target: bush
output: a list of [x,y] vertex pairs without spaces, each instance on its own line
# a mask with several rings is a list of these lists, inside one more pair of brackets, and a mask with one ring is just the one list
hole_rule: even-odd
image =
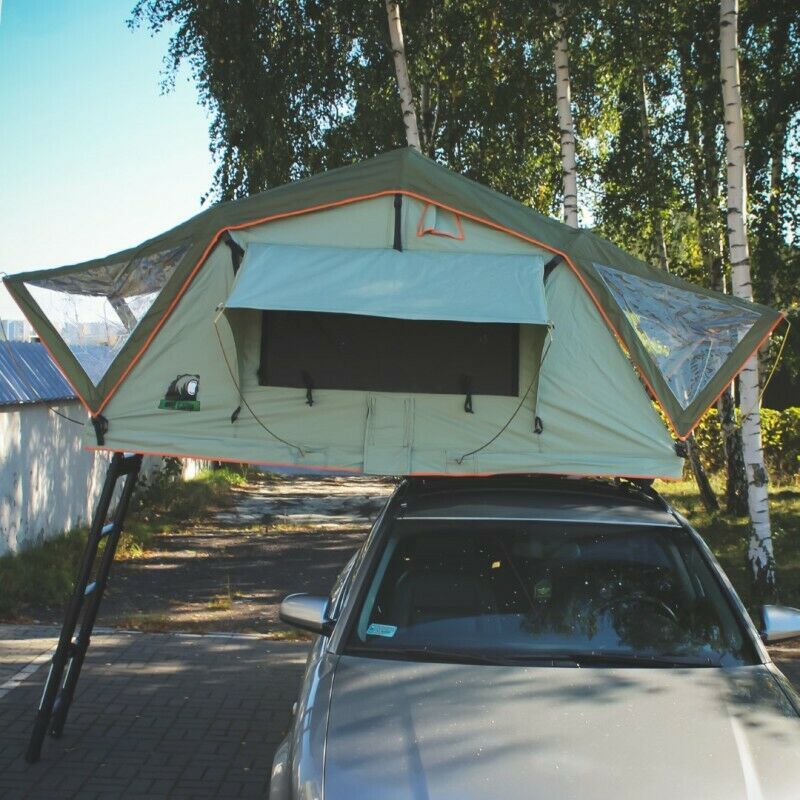
[[[762,409],[761,413],[762,433],[766,464],[771,480],[776,483],[792,483],[798,480],[798,473],[800,469],[800,407],[791,407],[784,410]],[[712,407],[702,419],[695,431],[695,437],[705,468],[712,473],[723,471],[725,464],[724,452],[717,409]]]

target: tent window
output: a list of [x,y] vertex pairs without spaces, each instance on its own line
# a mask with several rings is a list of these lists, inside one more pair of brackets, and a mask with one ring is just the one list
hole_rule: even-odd
[[475,395],[518,396],[519,328],[517,324],[413,320],[322,312],[264,311],[262,315],[262,333],[259,381],[260,385],[305,388],[309,377],[315,389],[332,389],[432,394],[462,394],[468,384]]
[[90,380],[97,386],[114,359],[175,271],[189,245],[181,245],[122,262],[63,271],[38,279],[25,281],[26,288],[83,368]]
[[421,237],[428,234],[436,235],[461,241],[465,239],[461,218],[455,214],[432,204],[425,204],[417,228],[417,236]]
[[595,263],[595,267],[617,303],[683,409],[687,408],[707,385],[759,318],[759,313],[732,303],[726,303],[709,296],[651,280]]

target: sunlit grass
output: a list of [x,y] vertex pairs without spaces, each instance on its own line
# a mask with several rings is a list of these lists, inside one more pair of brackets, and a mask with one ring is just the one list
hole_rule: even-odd
[[151,633],[160,633],[171,632],[175,629],[173,621],[166,613],[135,613],[121,619],[116,623],[118,627],[124,630],[132,630]]
[[312,634],[298,629],[286,628],[278,628],[270,631],[264,634],[264,638],[272,641],[301,642],[309,641],[313,638]]
[[[657,482],[656,487],[689,521],[704,538],[713,551],[744,601],[748,604],[752,595],[749,571],[746,560],[750,527],[748,517],[732,517],[722,511],[710,513],[705,510],[693,481],[676,482]],[[800,607],[800,486],[771,486],[770,495],[770,510],[777,570],[778,598],[781,603]],[[720,501],[725,501],[721,476],[714,476],[712,483]]]

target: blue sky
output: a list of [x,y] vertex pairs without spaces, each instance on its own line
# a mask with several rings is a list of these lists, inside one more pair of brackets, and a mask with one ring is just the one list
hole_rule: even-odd
[[[172,91],[162,95],[160,83],[169,33],[153,37],[144,28],[131,32],[125,24],[135,0],[0,0],[0,273],[74,263],[129,247],[200,211],[200,197],[210,187],[214,166],[208,147],[208,119],[186,74]],[[0,287],[0,317],[21,318],[20,312]]]

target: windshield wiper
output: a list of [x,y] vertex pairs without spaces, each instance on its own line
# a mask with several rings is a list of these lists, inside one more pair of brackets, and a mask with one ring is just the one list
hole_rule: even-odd
[[354,655],[372,657],[399,658],[407,660],[452,663],[496,665],[513,665],[515,661],[503,655],[493,655],[472,651],[446,650],[437,648],[415,647],[384,647],[376,648],[351,646],[345,651],[345,655]]
[[[662,656],[653,657],[642,655],[619,653],[587,652],[571,652],[569,653],[552,653],[549,657],[556,662],[564,660],[574,661],[578,666],[591,666],[595,665],[652,668],[711,667],[716,667],[720,664],[707,659],[692,659],[676,657]],[[520,656],[520,660],[524,662],[525,656]],[[534,657],[538,660],[540,656],[538,654]]]
[[677,657],[652,657],[643,655],[594,652],[563,652],[499,654],[421,647],[385,647],[375,648],[350,646],[345,654],[371,657],[398,658],[406,660],[435,662],[508,666],[540,665],[581,667],[588,666],[659,668],[705,667],[719,667],[719,663],[710,660],[684,659]]

